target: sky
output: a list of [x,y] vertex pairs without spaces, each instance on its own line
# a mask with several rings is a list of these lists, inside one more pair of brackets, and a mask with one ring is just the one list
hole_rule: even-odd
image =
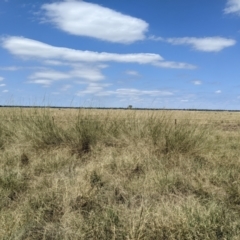
[[141,108],[213,109],[240,110],[240,0],[137,0],[122,1],[118,0],[62,0],[58,1],[52,0],[0,0],[0,105],[47,105],[63,107],[126,107],[131,106]]

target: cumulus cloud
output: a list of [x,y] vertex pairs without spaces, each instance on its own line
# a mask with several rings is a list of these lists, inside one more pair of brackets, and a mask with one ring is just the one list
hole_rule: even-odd
[[84,66],[73,69],[70,73],[70,75],[74,78],[86,79],[92,81],[96,81],[103,80],[105,78],[103,74],[102,75],[100,68],[99,70],[99,66]]
[[66,79],[72,78],[71,77],[69,74],[53,70],[49,70],[49,69],[47,70],[43,70],[39,72],[36,72],[29,76],[29,83],[33,83],[42,85],[46,87],[49,86],[55,81]]
[[223,92],[220,90],[215,91],[216,94],[219,94]]
[[74,66],[76,65],[71,65],[72,69],[69,71],[62,72],[51,69],[47,69],[40,71],[36,72],[29,76],[29,81],[27,82],[32,83],[41,84],[45,86],[50,86],[53,82],[63,80],[76,80],[80,81],[82,80],[93,81],[97,81],[102,80],[106,77],[101,73],[101,64],[100,66],[96,65],[97,66],[80,65]]
[[6,84],[0,84],[0,87],[2,87],[6,86]]
[[[80,62],[89,63],[117,62],[124,63],[152,64],[159,67],[170,68],[185,68],[192,69],[196,67],[192,65],[185,63],[181,63],[168,61],[164,61],[163,57],[158,54],[150,53],[138,53],[122,54],[116,53],[98,52],[77,50],[68,48],[58,47],[53,46],[34,40],[22,37],[11,36],[13,37],[2,38],[2,47],[8,50],[12,54],[23,58],[30,59],[44,60],[44,61],[53,65],[61,65],[62,60],[63,61],[74,63]],[[104,63],[102,68],[107,67]]]
[[140,19],[126,15],[105,7],[95,4],[82,1],[70,0],[72,1],[67,1],[45,4],[41,7],[48,21],[52,23],[58,28],[68,33],[81,36],[86,36],[95,38],[107,41],[119,43],[131,43],[145,38],[145,33],[148,29],[148,24],[144,21]]
[[10,92],[8,90],[4,90],[1,92],[5,93]]
[[60,80],[70,78],[70,76],[68,74],[52,70],[46,70],[48,71],[43,71],[34,73],[34,74],[29,77],[31,79],[41,79],[56,80]]
[[192,46],[192,48],[199,51],[210,52],[218,52],[224,49],[224,48],[232,46],[236,44],[236,41],[233,39],[218,37],[209,37],[201,38],[190,37],[186,37],[182,38],[170,38],[166,41],[175,45],[188,45]]
[[150,40],[167,42],[174,45],[187,45],[191,46],[194,50],[208,52],[218,52],[224,49],[225,48],[233,46],[236,44],[236,40],[228,38],[218,37],[219,36],[213,37],[208,37],[200,38],[192,37],[172,38],[165,38],[153,36],[152,36],[148,38],[150,39]]
[[75,62],[79,61],[84,62],[106,62],[110,61],[119,62],[129,63],[150,64],[157,61],[164,60],[161,56],[157,54],[147,53],[125,54],[110,53],[102,52],[84,51],[67,48],[59,47],[52,46],[38,41],[22,37],[9,37],[3,39],[2,44],[3,48],[7,49],[11,53],[18,56],[25,58],[32,58],[52,60],[58,60],[58,59]]
[[0,76],[0,81],[3,81],[4,79],[4,78]]
[[227,14],[234,13],[240,16],[240,0],[227,0],[227,2],[226,6],[224,10],[224,13]]

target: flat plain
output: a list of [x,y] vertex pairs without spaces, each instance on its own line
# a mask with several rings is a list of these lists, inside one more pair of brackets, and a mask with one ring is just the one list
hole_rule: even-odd
[[0,239],[126,239],[205,239],[240,239],[240,112],[149,111],[123,110],[51,109],[47,108],[41,109],[0,108]]

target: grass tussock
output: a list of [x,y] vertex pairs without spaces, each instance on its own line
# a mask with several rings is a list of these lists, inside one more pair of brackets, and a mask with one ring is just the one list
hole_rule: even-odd
[[62,112],[68,110],[32,109],[12,109],[0,112],[0,239],[144,239],[161,239],[165,240],[182,239],[239,239],[240,233],[240,179],[239,175],[240,167],[239,133],[235,130],[234,134],[225,128],[215,124],[200,124],[173,114],[159,112],[111,111],[82,110],[75,112]]

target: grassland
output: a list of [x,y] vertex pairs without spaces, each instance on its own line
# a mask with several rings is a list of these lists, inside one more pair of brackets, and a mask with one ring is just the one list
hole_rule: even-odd
[[0,109],[0,240],[35,239],[57,239],[61,240],[88,239],[157,239],[167,240],[178,239],[182,240],[189,239],[222,239],[236,240],[240,238],[240,114],[223,112],[188,112],[116,110],[91,110],[7,109]]

